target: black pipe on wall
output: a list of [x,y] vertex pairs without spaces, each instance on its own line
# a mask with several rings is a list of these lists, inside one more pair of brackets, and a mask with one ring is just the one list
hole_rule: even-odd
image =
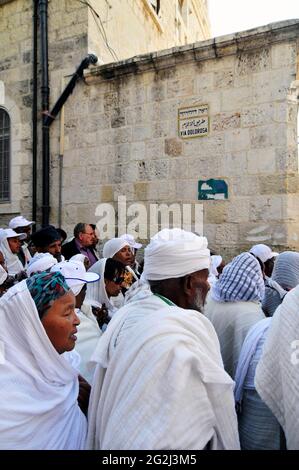
[[[38,60],[37,55],[37,46],[38,24],[38,0],[33,0],[33,73],[33,94],[32,117],[32,220],[36,222],[37,210],[37,86],[37,64]],[[34,224],[33,228],[36,226]]]
[[40,37],[41,43],[41,55],[42,81],[41,85],[42,105],[43,118],[42,133],[42,213],[42,226],[49,225],[50,203],[50,151],[49,128],[47,121],[47,115],[49,111],[49,100],[50,90],[49,85],[48,62],[48,0],[39,0]]
[[97,56],[93,54],[88,54],[82,61],[72,76],[69,82],[66,86],[64,90],[56,102],[53,108],[46,118],[45,122],[49,127],[54,120],[64,104],[72,92],[78,80],[83,77],[83,73],[86,68],[91,64],[96,64],[98,60]]

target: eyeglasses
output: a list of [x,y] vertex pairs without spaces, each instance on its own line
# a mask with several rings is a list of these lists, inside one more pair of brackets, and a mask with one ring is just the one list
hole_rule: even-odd
[[113,282],[116,284],[120,284],[124,282],[124,277],[116,277],[112,279],[112,283]]

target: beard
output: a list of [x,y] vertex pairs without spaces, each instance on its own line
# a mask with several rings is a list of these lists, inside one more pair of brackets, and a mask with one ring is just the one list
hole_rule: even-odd
[[205,303],[206,295],[204,297],[202,291],[199,289],[198,289],[191,305],[190,308],[197,311],[201,313],[203,313]]

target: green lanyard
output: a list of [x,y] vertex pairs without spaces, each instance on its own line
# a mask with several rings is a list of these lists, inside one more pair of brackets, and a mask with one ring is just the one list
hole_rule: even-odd
[[171,306],[177,306],[174,303],[165,297],[159,294],[155,293],[154,295],[158,297],[168,305]]

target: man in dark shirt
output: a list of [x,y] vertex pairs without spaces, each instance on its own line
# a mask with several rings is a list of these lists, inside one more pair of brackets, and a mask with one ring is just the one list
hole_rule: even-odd
[[74,229],[74,239],[67,243],[62,246],[62,253],[67,261],[73,256],[77,254],[82,254],[88,258],[91,266],[98,260],[98,258],[93,248],[94,240],[94,231],[91,225],[83,223],[78,223]]

